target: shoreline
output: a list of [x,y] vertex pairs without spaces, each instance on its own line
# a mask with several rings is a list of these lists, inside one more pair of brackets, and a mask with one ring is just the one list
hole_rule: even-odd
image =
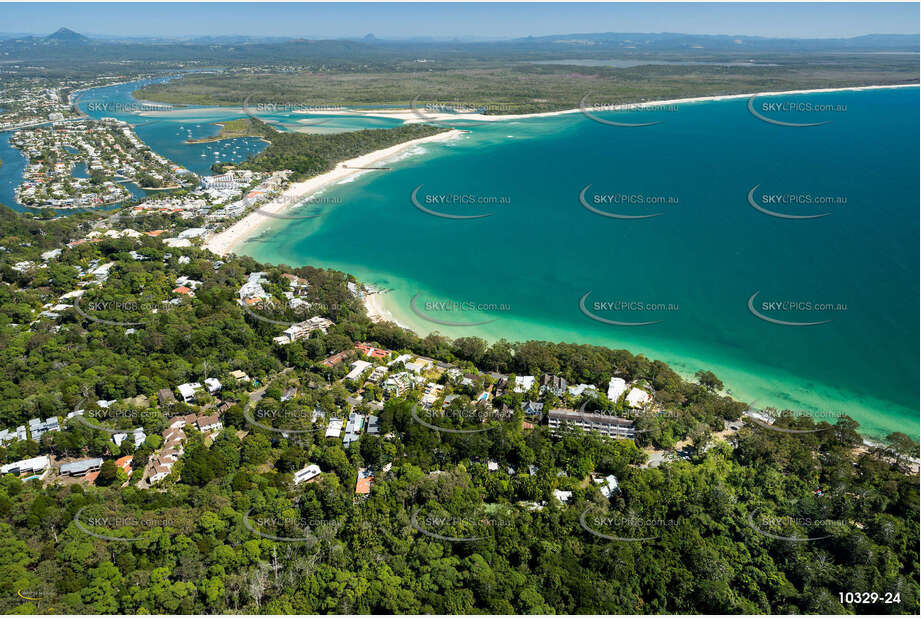
[[362,298],[362,302],[364,306],[369,319],[375,323],[391,322],[402,328],[406,329],[413,330],[410,326],[404,324],[396,319],[393,312],[387,308],[384,302],[383,296],[386,292],[366,292]]
[[[723,393],[740,402],[763,402],[758,406],[791,411],[796,415],[817,418],[812,414],[815,410],[838,409],[838,402],[828,402],[821,405],[811,401],[777,401],[772,393],[763,392],[763,385],[749,379],[758,374],[756,369],[748,366],[735,364],[729,359],[717,359],[686,355],[679,349],[668,352],[662,349],[640,349],[628,342],[614,343],[610,341],[586,339],[573,333],[557,332],[551,327],[551,332],[532,332],[526,328],[527,334],[514,336],[510,333],[488,332],[476,328],[464,333],[448,332],[443,328],[416,319],[405,304],[405,299],[398,299],[396,295],[389,293],[376,293],[374,298],[362,298],[369,317],[375,323],[389,321],[422,337],[437,331],[442,335],[451,338],[474,335],[491,343],[503,338],[513,341],[539,340],[555,343],[587,344],[613,349],[625,349],[636,355],[642,355],[664,362],[683,379],[691,382],[695,382],[695,372],[699,369],[712,370],[724,381],[725,389]],[[889,427],[868,418],[859,420],[860,424],[858,431],[865,446],[878,446],[884,444],[884,436],[893,431],[901,431],[913,436],[912,432],[903,427]],[[841,412],[855,419],[855,411],[841,409]],[[388,276],[388,285],[398,285]],[[747,414],[761,419],[758,413]],[[341,266],[330,266],[335,268],[348,270]],[[680,359],[672,358],[676,353]],[[816,422],[823,420],[820,416]]]
[[[380,110],[336,110],[323,112],[323,115],[334,115],[389,118],[403,120],[407,124],[448,121],[461,119],[482,122],[493,122],[558,116],[584,112],[582,108],[524,114],[492,115],[437,112],[424,112],[411,109],[391,108],[380,108]],[[877,85],[779,91],[719,95],[663,100],[654,100],[635,103],[625,103],[607,107],[601,111],[633,110],[649,107],[756,97],[792,95],[899,88],[920,88],[921,84],[895,84],[891,85]],[[587,107],[587,111],[594,111]]]
[[252,236],[265,224],[271,221],[272,215],[278,215],[314,194],[330,186],[355,174],[363,173],[368,170],[355,168],[369,167],[383,160],[394,156],[413,146],[426,143],[447,141],[461,135],[463,131],[454,129],[437,134],[412,140],[337,163],[334,169],[309,179],[292,184],[278,196],[224,230],[208,237],[201,247],[223,257],[231,252],[234,246]]

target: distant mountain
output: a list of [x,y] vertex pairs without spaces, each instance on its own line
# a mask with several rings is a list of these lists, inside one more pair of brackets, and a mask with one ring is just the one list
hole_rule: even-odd
[[778,38],[742,35],[707,35],[672,33],[579,33],[519,38],[510,42],[522,45],[550,45],[560,48],[603,50],[685,51],[694,50],[708,52],[721,51],[917,51],[919,47],[919,35],[885,34],[875,34],[846,38]]
[[76,44],[87,43],[91,40],[87,37],[67,28],[63,27],[50,35],[44,37],[44,41],[48,43],[59,44]]

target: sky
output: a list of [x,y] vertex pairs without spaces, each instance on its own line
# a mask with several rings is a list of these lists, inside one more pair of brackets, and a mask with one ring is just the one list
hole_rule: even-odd
[[372,33],[379,38],[404,38],[415,37],[495,39],[573,33],[622,32],[665,32],[807,38],[848,37],[866,34],[917,34],[919,30],[919,3],[550,3],[94,3],[35,3],[0,3],[0,32],[47,34],[63,26],[87,35],[160,36],[221,35],[296,36],[310,38],[354,37]]

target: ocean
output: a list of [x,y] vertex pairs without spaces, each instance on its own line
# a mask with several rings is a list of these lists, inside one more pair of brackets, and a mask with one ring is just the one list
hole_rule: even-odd
[[895,430],[918,435],[919,374],[917,302],[919,295],[918,88],[759,97],[750,108],[745,98],[689,103],[663,109],[552,116],[476,125],[456,141],[414,147],[383,170],[364,173],[325,191],[328,206],[309,206],[320,218],[268,222],[264,232],[235,250],[266,262],[338,268],[387,291],[381,298],[396,319],[423,334],[590,343],[625,349],[664,361],[684,375],[712,369],[735,397],[754,405],[806,412],[826,421],[848,413],[868,436],[882,437]]

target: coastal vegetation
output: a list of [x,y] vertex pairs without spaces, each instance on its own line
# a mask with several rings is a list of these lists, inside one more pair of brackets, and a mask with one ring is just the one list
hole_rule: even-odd
[[[221,258],[197,247],[167,248],[157,237],[109,238],[68,248],[42,268],[12,267],[86,235],[97,214],[38,221],[2,209],[0,217],[0,359],[5,369],[0,426],[15,426],[34,416],[63,416],[83,402],[118,400],[137,414],[116,422],[135,424],[140,417],[149,439],[137,447],[69,419],[58,432],[0,446],[0,463],[47,453],[57,458],[130,456],[135,471],[145,467],[170,416],[217,403],[207,394],[191,404],[158,400],[158,391],[214,375],[223,379],[224,430],[211,439],[188,427],[184,454],[171,475],[154,491],[104,465],[96,484],[49,484],[7,475],[0,479],[0,573],[12,593],[0,599],[3,613],[736,613],[918,613],[918,475],[906,469],[904,457],[918,448],[909,437],[896,435],[877,450],[860,449],[859,427],[845,416],[832,425],[786,414],[778,425],[811,433],[769,431],[739,418],[746,406],[719,393],[719,377],[704,371],[689,383],[662,362],[599,346],[418,336],[394,324],[372,324],[342,271],[260,264],[245,256]],[[663,411],[634,442],[522,423],[521,405],[531,393],[504,392],[493,405],[510,408],[510,417],[489,421],[491,430],[469,435],[433,431],[413,420],[417,392],[387,399],[379,413],[381,435],[364,434],[347,448],[317,432],[287,435],[251,424],[244,413],[258,383],[264,390],[259,409],[317,428],[310,415],[318,408],[338,415],[367,405],[355,402],[345,363],[327,366],[320,361],[362,343],[420,354],[483,376],[553,373],[572,381],[603,385],[612,374],[645,384]],[[267,289],[280,294],[290,274],[307,281],[308,301],[336,324],[327,331],[280,347],[271,342],[281,328],[242,309],[235,292],[255,270],[265,273]],[[105,283],[84,288],[83,307],[102,306],[104,319],[144,322],[135,331],[66,309],[59,319],[35,319],[41,308],[75,287],[91,263],[113,262]],[[664,448],[690,439],[689,456],[653,467],[642,444]],[[154,314],[180,275],[201,281],[195,295]],[[888,592],[897,603],[845,603],[838,593],[857,590]],[[374,485],[367,499],[355,499],[358,470],[376,469]],[[294,484],[292,472],[313,461],[323,472],[314,482]],[[615,475],[618,490],[605,497],[591,478]],[[726,440],[711,437],[729,420],[743,426]],[[255,382],[233,382],[230,371],[243,371]],[[598,535],[638,538],[629,542]]]
[[294,179],[302,179],[332,170],[338,162],[412,140],[437,134],[448,130],[420,124],[407,125],[389,129],[374,129],[332,134],[303,134],[277,131],[258,119],[253,118],[249,120],[251,131],[269,140],[270,145],[260,153],[234,166],[239,169],[249,169],[254,171],[269,172],[288,169],[294,171]]
[[219,133],[214,136],[187,140],[187,143],[203,143],[243,137],[268,137],[272,132],[266,129],[265,123],[262,123],[250,118],[241,118],[232,120],[222,121],[214,124],[220,127]]
[[149,85],[136,92],[135,97],[167,103],[236,106],[247,98],[250,105],[327,106],[371,106],[408,108],[417,96],[416,107],[453,105],[480,107],[489,115],[536,113],[578,108],[583,97],[591,95],[586,104],[611,105],[646,101],[755,92],[842,87],[894,83],[917,83],[917,67],[886,68],[849,65],[828,62],[812,66],[765,63],[748,66],[673,65],[659,64],[620,68],[579,64],[567,65],[525,63],[497,66],[484,63],[461,68],[425,65],[381,72],[329,71],[271,72],[232,71],[218,74],[186,75],[183,79]]

